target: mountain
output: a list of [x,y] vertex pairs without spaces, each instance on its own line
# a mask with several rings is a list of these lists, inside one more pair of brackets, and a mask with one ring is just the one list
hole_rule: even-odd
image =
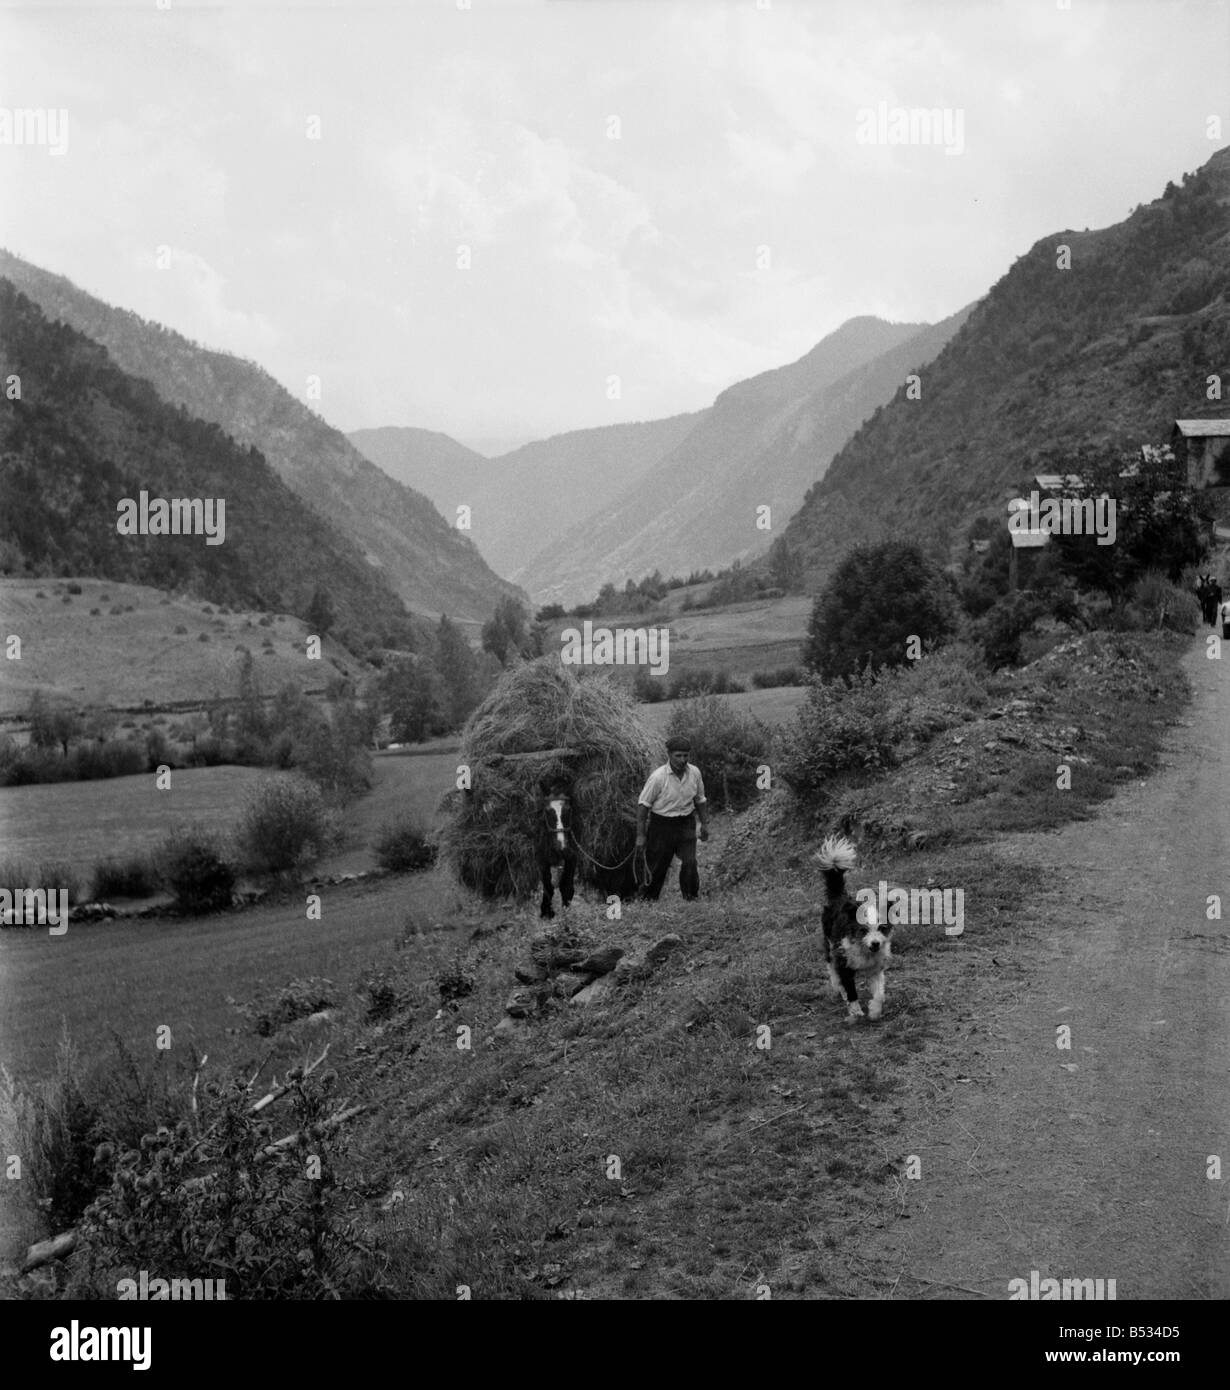
[[[592,596],[606,581],[622,583],[660,569],[663,575],[725,565],[764,549],[855,429],[880,405],[889,400],[910,369],[932,359],[964,321],[968,308],[937,325],[894,324],[868,316],[847,321],[798,361],[733,385],[699,415],[679,443],[633,481],[624,476],[621,494],[570,535],[543,547],[525,566],[507,571],[539,601],[557,600],[569,603]],[[770,506],[773,531],[756,529],[757,507]]]
[[[425,495],[450,523],[455,524],[458,505],[468,505],[473,508],[478,492],[492,466],[490,460],[443,433],[412,427],[389,426],[354,431],[346,437],[368,459],[396,481]],[[480,545],[480,549],[488,563],[493,563],[491,555]],[[471,530],[470,538],[478,544],[478,539]]]
[[[63,322],[54,322],[6,279],[0,277],[0,354],[6,375],[20,378],[20,398],[6,400],[0,414],[0,512],[6,519],[1,545],[5,570],[96,577],[184,592],[219,604],[306,615],[320,577],[325,575],[339,630],[405,629],[406,615],[401,603],[352,544],[290,490],[256,449],[240,445],[220,428],[162,400],[149,383],[120,370],[103,347]],[[225,509],[205,512],[219,543],[211,545],[204,535],[120,535],[116,505],[126,498],[138,503],[142,490],[154,499],[222,499]]]
[[[900,536],[919,541],[945,561],[959,545],[965,527],[978,513],[1002,517],[1006,491],[1028,476],[1039,452],[1084,444],[1128,448],[1167,439],[1173,419],[1227,409],[1208,401],[1209,377],[1225,373],[1230,359],[1230,147],[1120,223],[1095,231],[1059,231],[1037,242],[996,284],[922,376],[920,399],[908,400],[903,388],[849,440],[786,528],[787,541],[804,553],[814,582],[823,579],[852,544]],[[1070,269],[1059,269],[1063,246],[1070,248]]]
[[489,564],[501,574],[512,575],[522,569],[540,545],[552,549],[578,530],[583,522],[607,508],[619,494],[674,448],[698,420],[699,414],[685,414],[656,421],[619,424],[567,432],[527,444],[499,458],[485,459],[445,435],[413,428],[386,428],[357,431],[349,438],[364,454],[393,477],[425,492],[448,519],[463,502],[472,508],[472,538]]
[[200,419],[217,424],[241,444],[256,446],[291,489],[359,547],[367,560],[410,609],[434,615],[446,610],[452,618],[485,618],[503,595],[525,596],[490,570],[469,539],[443,519],[424,495],[397,483],[363,456],[349,441],[253,363],[203,348],[165,328],[93,298],[67,281],[0,249],[0,272],[39,305],[48,318],[59,319],[105,347],[120,370],[148,381],[163,398]]

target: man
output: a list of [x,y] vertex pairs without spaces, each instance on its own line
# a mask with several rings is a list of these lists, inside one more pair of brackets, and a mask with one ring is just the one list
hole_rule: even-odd
[[685,900],[696,899],[700,893],[696,854],[696,816],[700,821],[699,839],[708,840],[708,807],[700,770],[687,760],[691,747],[689,738],[676,736],[667,741],[668,762],[651,773],[638,799],[636,846],[645,849],[651,880],[643,895],[650,900],[657,900],[675,854],[680,860],[679,887]]

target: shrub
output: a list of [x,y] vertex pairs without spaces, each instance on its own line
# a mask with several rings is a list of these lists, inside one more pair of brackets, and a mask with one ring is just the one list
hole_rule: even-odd
[[32,886],[44,886],[67,890],[69,905],[82,901],[82,880],[75,866],[67,860],[47,860],[40,862],[38,878]]
[[175,635],[187,635],[188,628],[184,625],[180,624],[175,626],[174,631]]
[[1190,634],[1197,630],[1201,622],[1200,604],[1192,593],[1171,583],[1164,575],[1156,571],[1150,571],[1138,580],[1133,592],[1133,602],[1141,612],[1144,625],[1150,628],[1163,629],[1185,634]]
[[634,697],[641,703],[657,703],[669,697],[667,683],[663,678],[653,676],[647,666],[639,666],[633,684]]
[[394,975],[386,968],[375,968],[365,975],[359,987],[367,997],[366,1018],[372,1022],[378,1022],[389,1017],[396,1009],[398,1002],[398,993]]
[[792,724],[788,725],[781,735],[781,752],[776,760],[785,781],[798,792],[808,795],[818,795],[833,776],[854,771],[874,771],[893,766],[896,728],[875,676],[867,671],[860,676],[815,683]]
[[251,1004],[240,1010],[251,1019],[256,1033],[263,1037],[269,1036],[296,1020],[334,1007],[337,1002],[336,987],[331,980],[319,976],[292,980],[275,994],[271,1001]]
[[426,828],[420,820],[413,819],[404,823],[387,822],[380,828],[374,846],[377,861],[382,869],[393,872],[416,872],[430,867],[436,860],[436,847],[429,842]]
[[6,1151],[23,1154],[23,1182],[14,1185],[26,1189],[50,1231],[57,1234],[74,1226],[111,1177],[99,1160],[98,1145],[106,1139],[125,1146],[136,1141],[146,1128],[175,1118],[180,1108],[168,1089],[168,1070],[163,1064],[142,1072],[117,1040],[114,1056],[85,1070],[65,1029],[57,1051],[55,1072],[48,1080],[30,1086],[16,1082],[0,1067],[0,1114]]
[[[241,1080],[204,1086],[200,1116],[152,1129],[125,1151],[110,1143],[98,1149],[109,1183],[84,1214],[69,1296],[114,1299],[117,1279],[144,1268],[169,1278],[212,1276],[225,1280],[227,1298],[315,1300],[359,1295],[373,1284],[362,1247],[345,1217],[346,1190],[337,1174],[336,1122],[331,1118],[336,1072],[307,1077],[297,1068],[290,1073],[289,1103],[295,1143],[275,1143],[268,1112],[251,1113],[251,1096]],[[304,1173],[307,1152],[317,1160],[311,1178]]]
[[668,698],[672,700],[693,698],[702,694],[719,694],[742,693],[743,687],[733,680],[729,671],[722,667],[715,671],[705,668],[697,668],[676,674],[670,682]]
[[998,600],[974,626],[973,630],[980,643],[985,660],[992,669],[1020,665],[1022,658],[1022,639],[1032,628],[1045,609],[1040,597],[1028,590],[1010,593]]
[[437,975],[436,980],[437,987],[442,1003],[447,1006],[473,993],[475,986],[474,976],[463,969],[459,954],[450,964]]
[[291,871],[315,859],[328,846],[330,828],[322,793],[313,783],[297,775],[263,779],[249,795],[241,821],[239,839],[246,857],[254,868],[275,872]]
[[751,677],[753,687],[759,689],[806,684],[806,671],[800,666],[794,665],[763,672],[755,672]]
[[705,782],[706,795],[716,808],[741,809],[757,798],[757,768],[769,758],[772,737],[769,729],[753,717],[737,710],[719,695],[708,694],[683,703],[673,709],[665,731],[666,738],[685,733],[693,742],[689,760],[699,767]]
[[131,855],[126,858],[113,858],[101,861],[95,866],[91,894],[93,900],[100,901],[115,897],[142,898],[153,896],[160,887],[158,868],[149,855]]
[[82,595],[82,586],[76,582],[72,582],[67,585],[67,592],[71,595]]
[[160,853],[161,876],[175,896],[176,906],[181,913],[193,915],[223,910],[230,907],[235,877],[233,868],[222,856],[212,836],[198,827],[179,828],[169,836]]

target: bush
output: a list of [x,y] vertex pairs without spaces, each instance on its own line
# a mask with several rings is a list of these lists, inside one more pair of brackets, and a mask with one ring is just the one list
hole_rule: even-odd
[[1194,594],[1173,584],[1160,572],[1150,571],[1139,579],[1133,591],[1133,603],[1141,612],[1143,623],[1147,628],[1167,630],[1189,635],[1197,630],[1201,624],[1200,606]]
[[240,824],[239,839],[251,867],[271,872],[287,872],[311,862],[323,852],[330,840],[330,826],[323,797],[319,789],[304,777],[293,775],[263,779],[249,795]]
[[0,1118],[4,1151],[23,1154],[23,1182],[14,1185],[26,1190],[49,1231],[56,1234],[76,1226],[83,1213],[111,1179],[98,1160],[97,1145],[108,1138],[126,1146],[152,1125],[176,1118],[179,1108],[169,1091],[167,1068],[162,1064],[143,1073],[118,1041],[115,1055],[85,1071],[65,1029],[61,1037],[52,1078],[31,1086],[16,1082],[0,1068]]
[[158,891],[160,884],[158,868],[149,855],[132,855],[126,858],[114,858],[100,861],[94,869],[91,897],[97,901],[104,901],[113,897],[144,898],[152,896]]
[[259,1036],[268,1037],[294,1021],[333,1007],[337,1004],[336,987],[331,980],[320,977],[294,979],[286,986],[279,990],[270,1002],[250,1004],[241,1010],[252,1020],[254,1030]]
[[667,699],[673,700],[693,698],[703,694],[712,694],[716,695],[742,693],[744,688],[735,681],[728,670],[721,668],[715,671],[705,668],[697,668],[675,674],[669,683]]
[[[267,1112],[250,1113],[251,1096],[241,1080],[204,1086],[200,1116],[152,1129],[126,1150],[108,1143],[97,1154],[109,1182],[83,1216],[69,1296],[114,1299],[117,1280],[145,1268],[165,1278],[202,1278],[202,1271],[225,1281],[226,1299],[320,1299],[356,1296],[371,1289],[372,1279],[361,1247],[344,1215],[348,1195],[337,1173],[336,1127],[330,1121],[337,1075],[330,1070],[306,1079],[299,1068],[290,1072],[289,1127],[302,1139],[278,1146]],[[305,1175],[305,1153],[318,1160],[311,1177]]]
[[997,601],[974,626],[973,630],[988,666],[992,669],[1019,665],[1022,660],[1022,638],[1029,633],[1044,610],[1044,605],[1039,596],[1030,591],[1011,592]]
[[768,760],[772,741],[769,729],[753,717],[737,710],[719,695],[707,694],[679,705],[672,711],[665,732],[667,738],[684,733],[693,741],[689,760],[699,767],[705,782],[706,795],[716,808],[741,809],[757,798],[757,768]]
[[391,872],[415,872],[429,868],[436,860],[436,847],[429,842],[426,828],[421,821],[414,819],[404,823],[387,822],[379,830],[374,847],[377,861],[381,868]]
[[752,673],[752,684],[755,689],[762,689],[806,684],[807,674],[801,666],[796,665],[778,668],[774,670]]
[[641,703],[657,703],[669,697],[667,683],[663,678],[653,676],[647,666],[639,666],[633,684],[634,697]]
[[839,774],[882,770],[893,765],[896,728],[875,675],[867,671],[860,676],[815,683],[792,724],[780,735],[781,753],[777,760],[784,780],[797,792],[807,795],[821,794],[828,781]]
[[233,868],[222,856],[213,837],[198,827],[188,827],[175,830],[164,844],[160,854],[161,876],[175,896],[177,910],[186,915],[194,915],[224,910],[231,905],[235,876]]
[[67,592],[71,595],[82,595],[82,586],[76,582],[72,582],[67,585]]

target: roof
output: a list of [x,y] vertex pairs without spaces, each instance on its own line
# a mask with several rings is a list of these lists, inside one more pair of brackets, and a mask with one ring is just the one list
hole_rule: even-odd
[[1050,534],[1042,530],[1015,530],[1010,532],[1013,548],[1035,548],[1047,545],[1050,539]]
[[1071,474],[1064,475],[1052,474],[1045,475],[1036,475],[1034,480],[1039,489],[1053,490],[1062,487],[1079,488],[1085,485],[1079,475]]
[[1193,420],[1175,420],[1174,430],[1187,438],[1200,437],[1230,437],[1230,419],[1195,419]]

